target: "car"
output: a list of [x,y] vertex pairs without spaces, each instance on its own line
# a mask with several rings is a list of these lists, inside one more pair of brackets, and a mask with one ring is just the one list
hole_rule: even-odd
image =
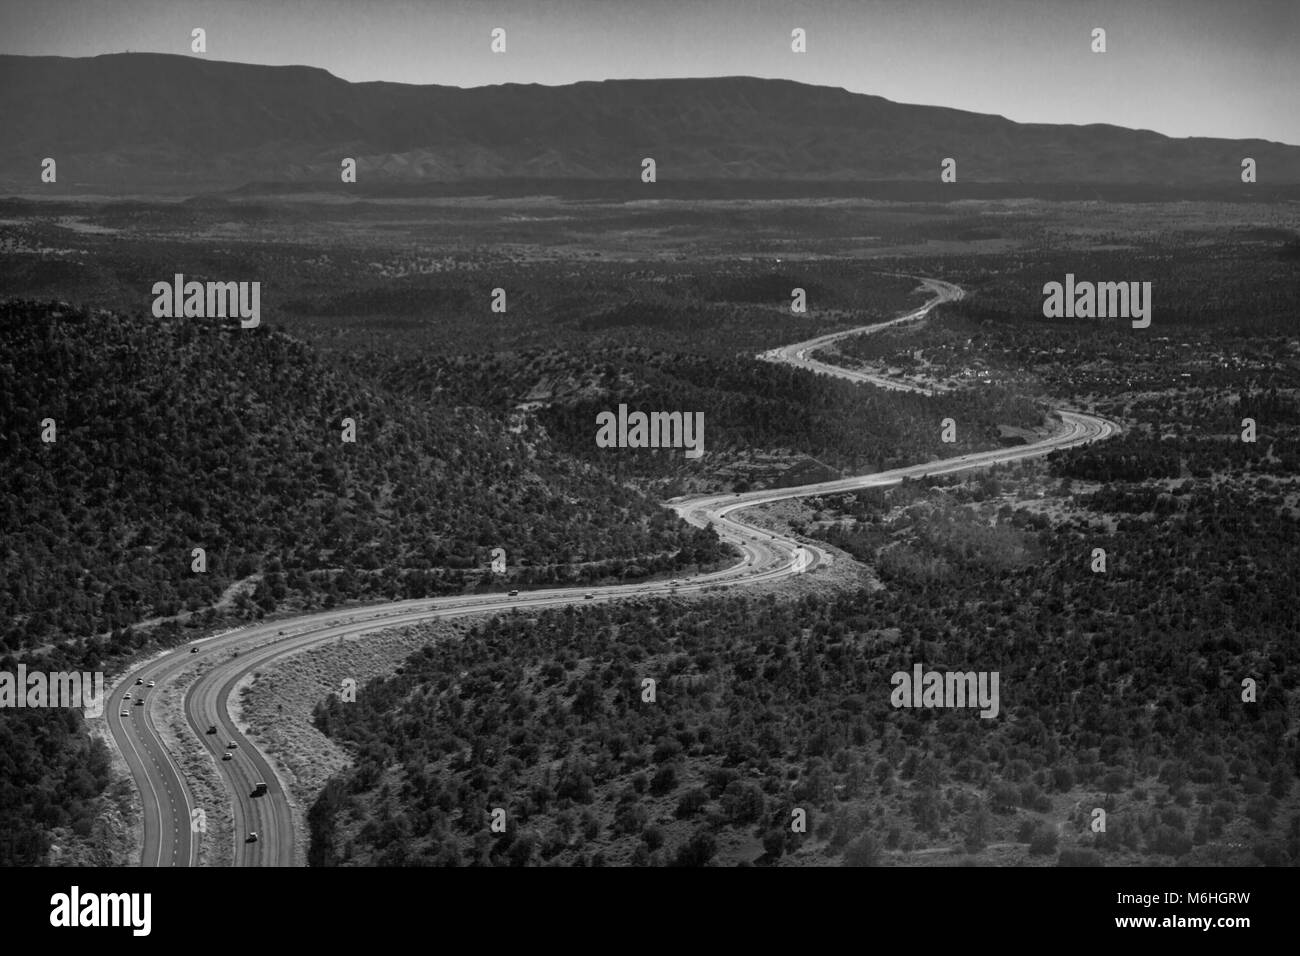
[[206,733],[210,735],[217,733],[217,727],[214,725],[210,725]]
[[147,687],[151,688],[155,687],[155,681],[151,680],[147,682]]
[[254,788],[250,794],[250,797],[256,797],[264,795],[267,793],[267,783],[259,781],[254,783]]
[[145,702],[143,698],[135,700],[135,706],[143,706]]
[[592,592],[587,592],[584,596],[584,600],[593,600],[596,595]]
[[198,648],[196,647],[191,647],[189,653],[194,654],[198,653]]
[[276,633],[278,633],[278,635],[284,635],[284,630],[280,630]]
[[132,699],[133,695],[129,692],[128,692],[124,694],[124,699],[128,699],[126,700]]
[[671,580],[671,586],[675,587],[679,585],[680,582],[676,579]]
[[246,839],[245,843],[253,843],[258,842],[258,834],[254,831],[250,832]]
[[135,682],[137,684],[135,685],[140,685],[144,683],[144,682],[143,678],[137,678]]
[[514,597],[519,595],[518,589],[508,591],[508,596]]
[[232,740],[228,742],[227,747],[232,750],[237,748],[237,743]]
[[233,755],[229,750],[223,753],[222,761],[228,761],[233,759]]
[[120,714],[121,717],[129,717],[130,715],[130,711],[128,710],[123,710]]

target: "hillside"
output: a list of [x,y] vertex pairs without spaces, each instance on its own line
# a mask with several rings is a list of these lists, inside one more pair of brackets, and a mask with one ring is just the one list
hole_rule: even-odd
[[[555,448],[625,481],[661,481],[653,486],[663,498],[694,491],[780,487],[892,468],[997,447],[1000,424],[1032,429],[1048,425],[1044,413],[1032,400],[1002,389],[975,389],[934,397],[871,388],[787,366],[740,357],[700,356],[640,348],[610,348],[578,352],[552,349],[449,358],[423,358],[398,365],[391,377],[394,387],[416,396],[477,405],[502,415],[524,402]],[[616,456],[594,444],[596,416],[622,402],[632,411],[705,411],[705,458],[694,461],[652,449],[627,449]],[[937,424],[950,415],[961,423],[957,443],[943,444]]]
[[[106,632],[144,620],[200,610],[224,598],[245,614],[361,598],[390,599],[678,570],[724,557],[715,535],[684,525],[654,501],[554,452],[531,434],[515,434],[482,411],[400,399],[357,374],[322,363],[303,342],[265,328],[247,331],[218,320],[163,320],[12,300],[0,306],[0,610],[3,647],[12,651]],[[493,547],[506,549],[510,574],[498,579],[488,572]],[[206,549],[207,572],[191,571],[191,548]],[[341,440],[345,416],[356,421],[356,443]],[[56,442],[42,442],[42,421],[54,419]],[[248,594],[226,593],[236,583]]]
[[[476,626],[463,641],[430,643],[392,677],[369,682],[353,704],[331,695],[315,710],[316,726],[350,749],[356,763],[326,785],[311,812],[313,865],[952,865],[960,860],[1001,865],[1292,865],[1300,856],[1295,737],[1285,732],[1298,678],[1292,659],[1295,514],[1276,505],[1273,482],[1248,491],[1206,481],[1184,482],[1170,508],[1129,514],[1109,531],[1112,490],[1070,507],[1067,492],[1046,502],[1069,519],[1007,505],[995,473],[814,501],[834,528],[847,516],[887,587],[826,598],[627,603],[496,617]],[[890,676],[920,662],[930,669],[1000,673],[1000,719],[985,720],[972,710],[894,708]],[[1097,576],[1079,559],[1097,544],[1116,556],[1109,575]],[[1258,702],[1242,704],[1242,676],[1258,681]],[[493,808],[506,810],[504,833],[487,828]],[[791,828],[795,808],[807,812],[806,833]],[[1095,807],[1109,816],[1105,832],[1093,832]],[[657,682],[653,702],[643,694],[647,677]],[[1135,495],[1145,486],[1116,482]]]
[[0,56],[0,111],[7,134],[0,148],[0,182],[35,188],[41,157],[56,157],[62,184],[140,189],[179,184],[209,190],[257,181],[312,182],[338,187],[341,158],[356,157],[363,182],[437,182],[478,179],[639,181],[641,159],[655,157],[661,180],[937,181],[942,158],[955,156],[963,183],[1239,184],[1241,158],[1252,156],[1267,184],[1300,183],[1300,148],[1257,140],[1182,139],[1106,125],[1074,126],[1015,123],[1002,117],[938,107],[896,103],[880,97],[782,80],[736,77],[584,82],[561,86],[509,84],[468,89],[377,82],[350,83],[317,68],[260,66],[165,54],[133,53],[81,58]]

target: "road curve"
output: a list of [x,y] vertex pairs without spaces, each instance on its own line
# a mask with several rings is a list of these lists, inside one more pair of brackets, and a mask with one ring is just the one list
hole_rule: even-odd
[[922,286],[935,294],[933,298],[917,309],[892,319],[866,326],[826,334],[801,342],[773,349],[758,356],[762,360],[779,362],[834,376],[872,384],[889,390],[912,391],[928,395],[947,390],[937,385],[929,388],[872,373],[852,370],[826,364],[809,357],[813,353],[843,338],[872,333],[889,327],[922,319],[936,306],[944,302],[956,301],[964,297],[964,291],[954,284],[937,279],[917,277]]
[[[110,731],[135,780],[143,808],[142,866],[195,866],[206,828],[190,817],[208,812],[197,804],[152,719],[152,698],[197,664],[206,667],[184,693],[184,710],[188,727],[212,759],[226,787],[233,810],[234,865],[291,866],[301,862],[286,786],[272,763],[239,730],[229,713],[229,698],[243,678],[280,657],[330,640],[435,619],[670,594],[775,581],[829,563],[831,554],[816,545],[773,534],[744,522],[736,513],[758,505],[802,497],[896,485],[908,478],[951,473],[1047,455],[1052,451],[1103,439],[1120,431],[1115,423],[1080,411],[1058,409],[1061,425],[1052,436],[1031,444],[993,450],[877,473],[789,488],[688,497],[665,503],[696,527],[712,524],[720,537],[740,550],[741,560],[730,568],[677,582],[565,588],[526,592],[513,597],[498,594],[418,599],[317,613],[239,628],[177,648],[130,671],[110,692],[106,710]],[[893,320],[825,335],[762,353],[759,358],[884,387],[932,394],[934,388],[827,365],[808,356],[837,339],[923,318],[935,305],[963,297],[960,287],[935,279],[919,279],[935,296],[924,305]],[[144,707],[123,697],[144,690]],[[253,785],[267,783],[266,795],[252,797]],[[250,832],[258,833],[257,842],[244,842]]]

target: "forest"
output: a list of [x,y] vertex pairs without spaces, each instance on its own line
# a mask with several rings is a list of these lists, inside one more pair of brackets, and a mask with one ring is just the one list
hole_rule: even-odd
[[[656,499],[697,490],[781,486],[967,453],[999,442],[999,424],[1033,428],[1063,398],[1124,422],[1120,438],[1053,456],[1037,470],[934,479],[813,501],[793,527],[861,562],[880,586],[790,599],[707,596],[509,615],[481,623],[463,644],[434,643],[349,703],[323,701],[316,722],[357,757],[311,808],[313,865],[771,865],[1018,861],[1041,865],[1294,865],[1300,859],[1293,639],[1300,426],[1300,258],[1294,230],[1218,223],[1221,208],[1148,205],[1149,232],[1131,230],[1129,208],[977,205],[559,207],[554,218],[478,205],[324,207],[208,198],[176,203],[1,204],[0,315],[0,670],[38,661],[51,669],[107,669],[227,623],[349,602],[691,574],[733,560],[711,531],[680,525]],[[34,864],[95,837],[109,780],[108,755],[75,712],[0,712],[0,865]],[[837,358],[970,382],[960,393],[932,398],[868,389],[753,360],[763,348],[883,319],[920,303],[915,281],[893,272],[946,277],[968,292],[923,323],[841,343]],[[149,285],[178,268],[193,276],[260,278],[266,290],[263,327],[251,334],[213,321],[147,319]],[[706,458],[596,449],[594,414],[618,404],[706,413]],[[913,665],[1001,671],[1001,716],[889,708],[889,674]],[[1042,284],[1070,272],[1083,279],[1153,281],[1152,327],[1042,318]],[[508,552],[507,578],[487,572],[493,547]],[[957,418],[958,445],[940,444],[938,421]],[[791,288],[807,290],[809,313],[790,312]],[[493,288],[508,290],[508,312],[489,311]],[[207,572],[190,571],[194,546],[206,548]],[[1110,815],[1104,834],[1087,826],[1096,807]],[[503,834],[485,825],[495,807],[507,811]],[[344,417],[356,420],[357,443],[340,440]],[[1243,678],[1258,682],[1258,701],[1241,701]],[[791,829],[792,810],[807,811],[807,832]],[[1242,441],[1243,418],[1257,422],[1257,441]],[[40,441],[48,417],[58,441]]]
[[[0,198],[0,296],[40,300],[55,298],[125,312],[148,308],[151,283],[178,270],[201,280],[240,276],[262,281],[262,323],[287,331],[344,364],[361,364],[375,370],[381,360],[422,355],[486,354],[513,350],[663,348],[714,356],[749,355],[796,339],[888,317],[922,301],[915,280],[830,256],[792,263],[776,257],[721,256],[617,254],[584,228],[557,236],[553,223],[529,224],[520,215],[503,219],[499,209],[372,206],[361,202],[345,210],[294,203],[227,202],[211,198],[152,204],[59,204],[53,209]],[[608,228],[643,228],[645,215],[616,205],[612,210],[579,210]],[[675,230],[716,221],[706,211],[664,210]],[[807,293],[807,313],[791,313],[791,292],[799,287]],[[780,210],[764,214],[780,221],[818,218]],[[90,217],[102,231],[80,231],[68,224]],[[494,289],[504,289],[506,312],[493,312]],[[231,224],[250,229],[238,242],[231,242]]]
[[[266,329],[247,331],[204,320],[162,320],[53,302],[8,300],[0,308],[0,669],[13,671],[19,660],[48,669],[114,670],[145,648],[174,645],[199,630],[295,608],[331,607],[338,603],[626,580],[699,571],[734,560],[712,531],[685,525],[647,496],[565,458],[531,435],[514,433],[485,412],[416,401],[320,360],[305,343]],[[108,775],[104,744],[87,736],[79,712],[6,710],[0,714],[0,866],[41,862],[61,834],[84,838],[90,833]],[[507,575],[490,574],[491,549],[507,551]],[[342,442],[344,417],[356,420],[356,444]],[[206,572],[192,571],[193,547],[206,549]]]
[[[52,844],[51,833],[63,830],[82,838],[91,838],[102,810],[99,797],[111,780],[109,753],[101,740],[87,736],[81,714],[65,708],[9,710],[0,711],[0,866],[28,866],[45,862]],[[0,669],[9,669],[12,665],[6,661]]]
[[[514,433],[481,411],[405,399],[314,358],[307,346],[283,334],[224,327],[219,320],[161,320],[12,301],[0,307],[0,459],[4,474],[0,504],[0,645],[14,652],[64,637],[83,638],[217,604],[232,585],[248,581],[256,611],[272,612],[291,594],[295,605],[456,593],[487,584],[491,549],[505,548],[509,572],[490,585],[500,590],[531,584],[677,573],[726,560],[728,553],[714,535],[685,525],[651,499],[557,453],[533,435]],[[206,549],[207,572],[193,572],[191,548]],[[356,442],[344,442],[344,418],[356,423]],[[54,421],[53,442],[42,441],[46,419]]]
[[[344,362],[268,326],[250,331],[202,319],[169,320],[64,302],[11,299],[0,305],[0,621],[0,669],[39,662],[49,668],[116,670],[133,656],[229,623],[349,602],[603,582],[695,573],[733,560],[711,530],[687,527],[624,479],[661,475],[650,458],[622,467],[593,457],[590,431],[567,407],[522,419],[512,406],[516,385],[526,394],[553,373],[577,374],[579,355],[547,352],[515,367],[513,357],[412,366],[407,376],[389,375],[390,361]],[[709,447],[751,439],[811,448],[801,416],[828,428],[836,414],[899,437],[905,430],[886,418],[919,414],[904,402],[871,403],[866,390],[810,384],[814,402],[793,413],[761,393],[777,388],[793,402],[801,384],[755,361],[616,351],[599,365],[640,401],[683,391],[715,403],[736,423],[761,410],[773,423],[744,433],[722,426],[708,434]],[[36,863],[65,833],[84,838],[106,781],[101,744],[88,740],[79,714],[23,714],[24,734],[7,711],[0,726],[30,743],[11,748],[0,828],[27,836],[0,847],[4,863]],[[823,476],[799,465],[762,478],[787,482]],[[491,549],[507,551],[508,575],[489,573]],[[895,443],[893,454],[922,453],[929,439]],[[205,548],[206,571],[192,571],[193,547]],[[344,417],[356,422],[356,444],[342,441]],[[487,387],[503,368],[508,389]]]
[[[432,644],[410,658],[396,677],[372,682],[348,705],[331,696],[317,708],[317,725],[352,750],[356,766],[333,779],[311,811],[313,865],[738,865],[898,863],[941,848],[963,858],[1017,846],[1028,864],[1288,864],[1300,859],[1300,814],[1293,785],[1300,763],[1290,712],[1300,678],[1290,651],[1296,630],[1294,505],[1268,508],[1265,493],[1195,479],[1174,490],[1172,505],[1107,522],[1116,484],[1085,500],[1085,510],[1056,518],[1005,502],[997,474],[846,496],[814,502],[826,522],[846,523],[885,587],[827,597],[661,601],[501,616],[478,626],[464,641]],[[915,663],[1001,673],[1002,713],[993,721],[962,711],[893,710],[888,676]],[[1094,834],[1088,825],[1094,807],[1108,812],[1107,830]],[[1110,555],[1106,574],[1090,569],[1094,547]],[[506,832],[490,831],[490,810],[506,809]],[[808,813],[806,834],[789,826],[795,808]],[[1242,701],[1242,679],[1257,682],[1257,701]],[[644,679],[657,681],[656,700],[644,701]]]
[[[1286,252],[1290,244],[1275,237],[1265,242],[1231,242],[1220,235],[1193,254],[1178,246],[1158,243],[1129,252],[1054,250],[1010,258],[995,270],[979,260],[946,260],[946,274],[969,291],[965,299],[936,307],[928,321],[840,341],[835,351],[847,364],[880,363],[958,380],[972,369],[984,369],[992,380],[1021,393],[1102,402],[1119,393],[1205,390],[1231,395],[1241,388],[1254,392],[1300,387],[1300,347],[1296,339],[1300,318],[1300,261]],[[1134,330],[1126,320],[1044,319],[1042,286],[1061,279],[1068,272],[1105,281],[1151,280],[1154,309],[1150,328]]]
[[[539,406],[531,414],[557,449],[622,481],[640,480],[665,497],[692,491],[777,487],[872,471],[997,447],[1000,424],[1030,429],[1044,424],[1043,408],[1006,390],[986,388],[933,397],[878,389],[746,356],[727,358],[658,350],[626,349],[568,352],[556,350],[415,360],[395,368],[390,380],[413,395],[449,403],[471,403],[503,416],[526,402]],[[705,457],[694,462],[662,451],[629,449],[613,455],[595,446],[596,414],[628,402],[629,409],[703,411],[705,423]],[[951,415],[957,423],[956,443],[942,443],[940,422]],[[820,465],[821,476],[810,479],[799,465]]]

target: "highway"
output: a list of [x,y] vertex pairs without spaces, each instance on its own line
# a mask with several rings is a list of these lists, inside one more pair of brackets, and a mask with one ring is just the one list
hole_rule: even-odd
[[[275,659],[334,639],[435,619],[694,592],[709,588],[759,585],[810,571],[833,560],[825,549],[746,524],[738,513],[745,509],[790,499],[900,484],[904,478],[946,474],[1042,456],[1052,451],[1103,439],[1119,431],[1117,424],[1079,411],[1060,409],[1061,426],[1049,437],[1031,444],[987,451],[878,473],[789,488],[687,497],[664,503],[696,527],[712,523],[718,535],[741,551],[741,559],[734,567],[680,581],[530,591],[511,597],[499,594],[420,599],[315,613],[241,628],[181,646],[134,668],[109,692],[105,712],[114,741],[124,757],[141,797],[143,823],[142,866],[190,866],[198,864],[199,847],[208,834],[191,822],[191,811],[215,812],[197,805],[174,756],[164,744],[154,717],[155,696],[197,665],[204,670],[184,691],[184,709],[189,732],[179,745],[208,753],[224,784],[233,812],[233,862],[239,866],[291,866],[303,863],[286,787],[272,763],[238,729],[229,712],[229,699],[240,681],[255,670],[267,668]],[[948,282],[918,279],[935,296],[922,307],[886,322],[825,335],[767,352],[758,357],[883,387],[932,393],[933,389],[819,363],[808,355],[837,339],[923,318],[936,304],[961,298],[962,290]],[[256,782],[267,783],[266,795],[251,796]],[[258,834],[257,842],[244,842],[250,831]],[[135,706],[143,691],[144,706]]]
[[965,293],[954,284],[931,278],[918,278],[923,287],[934,293],[934,297],[916,310],[880,323],[827,334],[765,352],[757,357],[763,360],[779,362],[834,376],[871,384],[885,389],[918,392],[928,395],[944,390],[937,386],[930,388],[870,373],[851,370],[825,364],[810,358],[808,356],[842,338],[872,333],[892,326],[920,320],[932,309],[943,302],[960,300]]

